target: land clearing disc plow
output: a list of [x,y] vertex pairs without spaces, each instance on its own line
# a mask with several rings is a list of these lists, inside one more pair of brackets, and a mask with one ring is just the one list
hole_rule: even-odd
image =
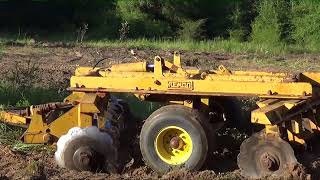
[[210,165],[211,156],[217,147],[216,131],[225,124],[234,125],[239,124],[231,115],[236,111],[231,111],[225,102],[234,97],[259,97],[258,108],[251,112],[251,123],[259,125],[263,129],[245,140],[241,146],[238,158],[238,165],[245,177],[260,178],[270,174],[281,174],[285,169],[298,163],[296,159],[294,149],[298,147],[306,150],[310,146],[309,140],[319,132],[320,78],[320,73],[306,72],[294,74],[282,73],[250,71],[231,71],[223,66],[219,66],[216,70],[199,69],[192,67],[183,67],[181,63],[180,54],[175,51],[173,61],[166,60],[156,55],[152,64],[145,61],[113,65],[109,67],[78,67],[70,80],[70,88],[71,94],[62,102],[31,106],[24,109],[13,109],[0,112],[1,122],[25,127],[27,131],[20,137],[23,142],[28,143],[57,144],[55,158],[58,164],[63,167],[80,171],[118,171],[120,167],[119,162],[123,158],[119,153],[122,148],[132,146],[132,139],[136,139],[135,132],[137,127],[126,103],[113,97],[113,93],[128,93],[132,94],[142,101],[160,102],[167,105],[160,108],[151,114],[144,122],[140,135],[140,145],[141,153],[146,164],[158,173],[163,174],[173,169],[185,168],[192,171],[201,169],[205,163]]

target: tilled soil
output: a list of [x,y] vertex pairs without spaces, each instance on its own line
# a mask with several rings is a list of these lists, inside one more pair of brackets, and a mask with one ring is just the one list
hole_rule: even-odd
[[[103,48],[81,47],[47,47],[17,46],[7,46],[0,54],[0,79],[7,79],[19,70],[19,66],[26,70],[28,63],[39,68],[36,73],[37,84],[43,87],[52,87],[52,86],[64,88],[68,86],[68,80],[77,66],[93,66],[100,58],[108,58],[98,66],[110,66],[111,64],[129,62],[139,61],[139,59],[147,59],[150,63],[157,54],[171,59],[173,51],[151,50],[143,50],[133,49],[137,55],[135,59],[130,53],[131,49],[123,48]],[[229,149],[223,148],[218,152],[219,156],[215,164],[205,170],[197,172],[190,172],[182,170],[178,171],[174,171],[162,176],[158,175],[143,164],[137,165],[132,165],[129,163],[123,172],[116,174],[81,172],[72,171],[64,169],[58,167],[54,161],[52,153],[43,152],[34,152],[24,153],[12,151],[9,147],[0,144],[0,179],[161,179],[244,179],[237,168],[236,163],[236,155],[238,152],[238,147]],[[205,69],[213,69],[222,64],[232,70],[249,70],[282,71],[294,73],[300,71],[310,71],[317,70],[320,64],[317,62],[320,58],[316,55],[266,56],[258,56],[254,54],[239,54],[235,55],[231,54],[181,51],[182,59],[184,65],[195,66]],[[319,179],[320,160],[317,153],[301,155],[302,162],[306,169],[301,166],[292,167],[283,177],[269,177],[265,179]]]
[[[217,174],[213,171],[208,170],[197,172],[189,172],[184,170],[171,172],[165,175],[161,176],[158,175],[146,166],[142,166],[134,168],[130,167],[126,168],[122,173],[118,174],[111,174],[98,172],[94,173],[90,172],[78,172],[76,171],[63,169],[56,165],[52,153],[40,152],[34,152],[24,153],[12,151],[12,150],[4,145],[0,145],[0,179],[160,179],[207,179],[216,179],[224,176],[221,174]],[[239,171],[235,171],[225,176],[227,177],[232,178],[243,178],[239,175]]]
[[[120,173],[116,174],[111,174],[99,172],[80,172],[61,168],[55,163],[52,152],[49,153],[44,151],[38,152],[32,152],[24,153],[12,151],[11,149],[4,145],[0,145],[0,179],[33,179],[31,180],[40,179],[157,179],[174,180],[197,179],[207,180],[214,179],[247,179],[243,177],[238,169],[230,172],[221,173],[210,170],[206,170],[195,172],[190,172],[183,170],[173,171],[161,176],[157,174],[147,167],[143,165],[139,167],[131,167],[129,166]],[[287,172],[282,175],[284,176],[278,177],[271,176],[264,179],[271,179],[269,180],[278,179],[311,179],[312,176],[308,175],[305,170],[300,164],[294,167],[290,167]],[[315,158],[309,164],[314,166]],[[313,170],[315,174],[319,167]],[[318,179],[318,176],[313,176],[313,179]]]
[[[154,57],[158,55],[167,59],[172,59],[173,55],[173,51],[155,50],[146,50],[132,49],[136,54],[134,58],[130,52],[131,49],[123,48],[103,48],[81,47],[58,47],[26,46],[7,46],[0,53],[0,72],[2,75],[0,79],[6,78],[19,67],[23,67],[27,68],[27,65],[35,65],[38,69],[37,83],[44,85],[67,85],[69,79],[77,66],[87,66],[91,67],[95,65],[99,59],[107,58],[103,61],[97,66],[109,66],[118,63],[133,62],[142,60],[153,61]],[[318,70],[320,66],[319,62],[320,56],[316,55],[301,54],[285,56],[264,56],[252,54],[237,54],[237,55],[222,53],[192,52],[184,51],[180,51],[182,58],[182,64],[189,66],[194,66],[203,69],[214,69],[221,64],[232,70],[248,70],[271,71],[283,71],[287,72],[310,71]]]

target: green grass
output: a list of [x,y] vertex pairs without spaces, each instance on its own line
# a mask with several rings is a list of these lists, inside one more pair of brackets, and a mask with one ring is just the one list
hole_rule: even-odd
[[[81,46],[103,48],[126,48],[149,49],[174,50],[199,51],[207,52],[228,53],[241,54],[246,53],[250,53],[266,55],[283,55],[290,54],[313,53],[320,53],[320,49],[312,47],[307,46],[302,46],[298,44],[286,44],[282,43],[276,44],[269,44],[253,42],[249,41],[241,42],[236,40],[230,39],[224,39],[218,38],[214,40],[201,40],[197,41],[177,40],[151,39],[147,39],[144,38],[140,39],[131,39],[123,41],[115,40],[103,40],[95,41],[91,40],[83,42],[82,44],[78,44],[72,41],[62,41],[68,43],[75,46]],[[38,44],[29,38],[17,39],[3,38],[3,36],[0,40],[0,45],[8,45],[8,41],[9,42],[17,43],[25,45],[36,45],[40,46],[43,44]],[[54,41],[48,41],[51,42],[59,42],[59,38]]]
[[24,129],[19,127],[10,126],[6,124],[2,123],[0,123],[0,144],[6,145],[9,146],[11,150],[21,152],[40,151],[50,151],[50,147],[45,147],[44,145],[36,144],[26,144],[19,140],[19,138],[22,134],[24,131]]
[[[25,89],[20,89],[13,86],[7,82],[0,82],[0,100],[1,108],[8,107],[23,107],[28,106],[32,104],[36,104],[45,103],[49,102],[62,101],[66,94],[59,94],[55,88],[50,88],[32,87]],[[49,153],[52,152],[52,148],[43,145],[31,144],[26,144],[19,140],[19,139],[25,130],[24,128],[12,126],[2,123],[0,123],[0,144],[8,146],[11,150],[20,152],[41,151],[45,151]]]
[[10,106],[28,106],[32,104],[40,104],[50,102],[58,102],[63,100],[63,98],[67,96],[66,92],[60,94],[57,88],[58,87],[51,87],[47,88],[39,87],[31,87],[23,89],[21,89],[18,87],[13,86],[10,82],[6,82],[2,81],[1,83],[0,81],[0,104],[4,105],[5,107]]
[[208,52],[229,53],[241,54],[244,53],[253,53],[267,55],[280,55],[296,53],[315,53],[320,52],[320,48],[319,50],[305,48],[298,45],[285,45],[283,44],[275,45],[259,44],[251,42],[241,42],[234,40],[230,40],[218,39],[214,40],[192,41],[170,40],[159,40],[137,39],[139,40],[115,41],[106,40],[102,41],[89,41],[84,43],[84,45],[95,47],[110,47],[117,48],[121,47],[130,48],[151,49],[174,50],[200,51]]

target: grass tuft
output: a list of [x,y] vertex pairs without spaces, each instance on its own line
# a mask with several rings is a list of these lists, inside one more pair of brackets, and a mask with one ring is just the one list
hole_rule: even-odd
[[2,123],[0,123],[0,144],[8,146],[11,150],[19,152],[25,152],[23,153],[34,151],[48,151],[48,152],[52,151],[51,148],[41,144],[26,144],[19,140],[19,137],[23,134],[24,130],[23,128],[19,127],[12,126]]

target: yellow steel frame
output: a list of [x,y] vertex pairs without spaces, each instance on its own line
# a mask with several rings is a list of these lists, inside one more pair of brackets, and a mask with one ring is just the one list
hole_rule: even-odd
[[[184,69],[178,65],[173,64],[157,56],[154,61],[154,71],[150,72],[146,72],[146,63],[142,62],[117,65],[107,69],[96,69],[96,73],[101,76],[92,75],[92,68],[80,68],[75,72],[78,72],[76,76],[71,77],[71,90],[78,91],[123,92],[129,92],[137,94],[173,94],[184,95],[207,96],[257,96],[267,98],[306,99],[312,97],[312,85],[308,82],[295,82],[293,78],[288,74],[284,73],[252,72],[238,71],[232,72],[221,66],[216,70],[212,70],[204,71],[192,69]],[[132,67],[131,72],[129,67]]]
[[200,108],[207,109],[210,105],[210,97],[215,96],[257,96],[263,99],[257,103],[259,108],[253,111],[251,119],[252,123],[265,125],[266,133],[272,133],[279,134],[281,129],[285,128],[287,132],[287,136],[290,141],[297,142],[303,144],[307,134],[319,129],[318,123],[312,116],[306,117],[300,117],[297,113],[309,107],[313,102],[312,109],[317,109],[320,104],[317,100],[319,99],[320,73],[307,72],[296,75],[285,73],[262,72],[256,71],[231,71],[223,66],[219,66],[216,70],[201,70],[193,68],[182,68],[180,54],[176,52],[172,62],[164,59],[158,56],[154,58],[153,66],[149,66],[146,61],[134,63],[120,64],[107,68],[80,67],[76,69],[75,75],[71,77],[70,84],[71,95],[66,98],[65,102],[73,103],[73,107],[52,122],[47,123],[45,117],[40,113],[40,109],[31,107],[31,112],[30,116],[21,116],[6,112],[0,112],[0,117],[4,122],[22,125],[28,125],[28,129],[24,134],[22,139],[28,143],[47,143],[53,138],[58,138],[72,127],[85,127],[93,125],[96,117],[98,127],[102,127],[104,123],[104,107],[107,103],[107,94],[111,92],[117,92],[132,93],[142,100],[164,100],[173,103],[181,104],[193,108],[200,102]]
[[[184,105],[190,107],[194,106],[193,98],[189,99],[191,97],[199,97],[202,107],[206,108],[210,105],[209,97],[214,96],[257,96],[265,100],[257,102],[259,109],[252,111],[251,122],[265,125],[266,133],[280,133],[279,128],[284,127],[288,129],[287,135],[290,141],[294,141],[300,143],[304,142],[301,136],[302,130],[298,132],[297,127],[303,127],[300,121],[289,125],[284,123],[285,119],[290,112],[298,110],[306,106],[310,100],[317,97],[317,92],[315,86],[320,86],[320,73],[301,73],[299,76],[286,73],[281,73],[250,71],[231,71],[223,66],[219,66],[217,70],[202,70],[191,68],[182,68],[181,63],[181,59],[179,53],[174,53],[173,63],[158,56],[154,60],[154,67],[153,71],[148,71],[147,67],[147,63],[143,62],[113,65],[111,68],[98,68],[94,69],[87,67],[81,67],[76,70],[76,75],[71,78],[70,85],[70,90],[77,92],[118,92],[133,93],[142,100],[146,100],[153,95],[160,97],[166,96],[168,101]],[[171,96],[184,96],[188,99],[180,100],[172,99]],[[313,128],[318,128],[317,124],[310,120],[309,124],[311,123]]]
[[[64,134],[73,127],[86,127],[94,125],[98,126],[100,129],[104,124],[105,119],[106,118],[102,117],[104,112],[102,107],[107,103],[107,96],[99,96],[95,93],[77,93],[75,92],[66,98],[64,102],[72,102],[75,104],[59,117],[51,122],[47,122],[47,121],[39,108],[30,107],[31,112],[30,116],[23,117],[16,114],[11,113],[2,111],[0,114],[3,122],[8,123],[19,125],[27,125],[27,129],[24,133],[21,138],[25,143],[49,143],[53,142]],[[95,117],[96,117],[96,124],[93,124]],[[101,116],[95,116],[95,115],[99,114]]]

